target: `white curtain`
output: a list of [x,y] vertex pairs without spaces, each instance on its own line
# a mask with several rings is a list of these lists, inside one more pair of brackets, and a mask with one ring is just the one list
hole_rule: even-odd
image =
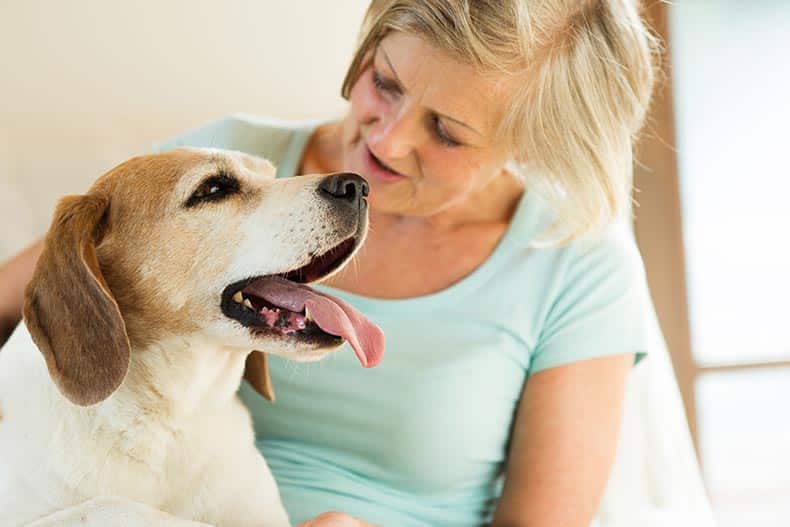
[[598,522],[601,527],[707,527],[716,525],[703,482],[685,417],[684,409],[665,342],[660,330],[655,312],[651,310],[648,317],[651,330],[651,339],[648,357],[635,367],[628,381],[624,422],[614,468],[600,508]]

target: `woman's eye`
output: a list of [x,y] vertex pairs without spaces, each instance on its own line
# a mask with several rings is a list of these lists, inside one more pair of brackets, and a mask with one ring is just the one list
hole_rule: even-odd
[[435,135],[440,142],[446,146],[451,147],[456,147],[461,145],[461,143],[453,138],[446,130],[437,116],[434,116],[432,120],[432,124]]
[[218,201],[238,192],[240,187],[237,179],[225,174],[219,174],[207,178],[196,188],[185,204],[186,207],[191,207],[201,203]]
[[373,70],[372,75],[372,81],[377,90],[382,93],[392,95],[399,95],[400,92],[398,86],[394,83],[384,78],[375,70]]
[[[372,81],[377,91],[382,94],[389,97],[398,97],[401,93],[399,85],[385,78],[377,71],[373,68],[372,73]],[[432,129],[432,133],[440,143],[448,147],[456,147],[462,144],[453,138],[444,127],[437,116],[433,115],[431,119],[430,125]]]

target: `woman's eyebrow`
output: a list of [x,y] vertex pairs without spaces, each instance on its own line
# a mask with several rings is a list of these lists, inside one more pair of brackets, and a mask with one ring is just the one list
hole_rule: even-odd
[[[380,49],[389,68],[393,75],[395,83],[402,93],[406,93],[407,91],[404,86],[403,82],[399,78],[397,72],[392,63],[383,46],[379,45],[377,49]],[[483,134],[476,130],[476,129],[460,120],[453,117],[431,109],[435,113],[439,116],[444,118],[468,129],[478,135],[483,136]]]

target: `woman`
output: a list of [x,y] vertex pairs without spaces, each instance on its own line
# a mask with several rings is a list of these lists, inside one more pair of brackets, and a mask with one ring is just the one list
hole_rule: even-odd
[[[183,145],[226,147],[265,156],[277,163],[279,177],[353,170],[365,176],[370,184],[370,235],[350,270],[324,284],[382,326],[389,342],[384,362],[373,370],[361,370],[342,352],[321,363],[297,366],[271,361],[279,402],[269,406],[245,385],[240,392],[255,419],[258,444],[276,477],[292,520],[311,526],[398,525],[590,526],[613,462],[627,373],[646,348],[643,314],[649,309],[641,262],[629,236],[613,224],[629,208],[632,140],[642,122],[652,89],[654,42],[629,0],[480,0],[373,0],[365,19],[360,44],[342,87],[351,109],[342,121],[311,125],[288,125],[260,119],[230,118],[181,136],[162,148]],[[7,264],[0,276],[6,290],[29,279],[38,250],[35,246]],[[19,319],[21,287],[2,302],[7,321]]]

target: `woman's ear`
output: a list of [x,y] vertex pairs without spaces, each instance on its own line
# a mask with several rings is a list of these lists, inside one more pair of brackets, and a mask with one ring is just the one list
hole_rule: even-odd
[[109,207],[109,197],[97,193],[80,196],[68,196],[59,202],[32,279],[25,292],[23,315],[30,334],[44,357],[51,377],[64,396],[77,405],[88,406],[102,401],[111,395],[121,384],[128,370],[130,358],[130,344],[119,308],[101,272],[95,247],[105,233],[104,219]]

